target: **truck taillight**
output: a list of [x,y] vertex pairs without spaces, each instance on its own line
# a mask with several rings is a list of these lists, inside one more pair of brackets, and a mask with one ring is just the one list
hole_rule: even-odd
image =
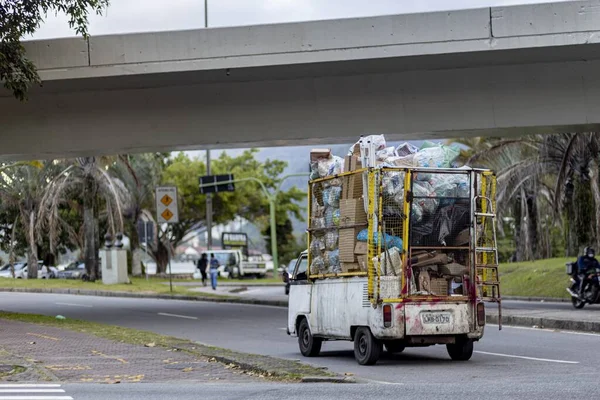
[[392,309],[391,305],[388,304],[383,306],[383,315],[384,327],[389,328],[392,324]]
[[484,303],[478,303],[477,306],[477,315],[478,325],[480,326],[484,326],[486,321],[485,320],[485,308]]

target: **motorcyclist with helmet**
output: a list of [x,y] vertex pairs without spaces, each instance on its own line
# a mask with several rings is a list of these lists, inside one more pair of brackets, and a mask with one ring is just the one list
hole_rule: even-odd
[[595,255],[595,250],[590,247],[585,247],[583,255],[579,257],[577,262],[579,283],[579,294],[580,298],[583,298],[583,291],[588,271],[592,269],[600,268],[600,263],[596,260]]

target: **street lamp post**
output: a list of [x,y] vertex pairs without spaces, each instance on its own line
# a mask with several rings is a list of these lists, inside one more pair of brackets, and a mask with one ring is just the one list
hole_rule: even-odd
[[[228,181],[224,181],[217,183],[220,185],[235,183],[252,181],[258,183],[269,202],[270,222],[271,249],[274,265],[274,272],[278,269],[279,265],[278,260],[277,239],[276,234],[276,201],[284,181],[289,178],[294,177],[308,176],[308,173],[297,173],[286,175],[282,178],[275,192],[270,194],[263,182],[259,179],[254,177],[236,179]],[[200,185],[200,188],[214,185],[213,183],[205,185]]]

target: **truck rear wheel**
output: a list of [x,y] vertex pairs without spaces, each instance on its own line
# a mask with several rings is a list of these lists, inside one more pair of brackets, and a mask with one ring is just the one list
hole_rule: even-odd
[[360,365],[374,365],[380,357],[383,348],[382,342],[376,339],[368,328],[364,327],[359,327],[356,332],[354,339],[354,350],[355,358]]
[[315,357],[319,355],[321,349],[322,343],[322,339],[314,337],[310,331],[310,329],[307,321],[304,317],[299,325],[298,336],[299,347],[302,355],[306,357]]
[[457,361],[468,361],[471,357],[473,353],[473,341],[468,339],[457,340],[456,344],[446,344],[448,353],[452,360]]

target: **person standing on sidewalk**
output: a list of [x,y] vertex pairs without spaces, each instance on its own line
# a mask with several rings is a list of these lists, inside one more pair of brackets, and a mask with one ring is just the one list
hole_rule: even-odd
[[214,253],[211,253],[210,266],[211,283],[212,285],[213,290],[216,290],[217,284],[218,271],[219,263],[217,259],[215,258]]
[[201,274],[202,280],[203,285],[206,286],[207,274],[208,261],[208,257],[206,253],[202,253],[201,257],[198,261],[198,263],[197,267],[199,270]]

